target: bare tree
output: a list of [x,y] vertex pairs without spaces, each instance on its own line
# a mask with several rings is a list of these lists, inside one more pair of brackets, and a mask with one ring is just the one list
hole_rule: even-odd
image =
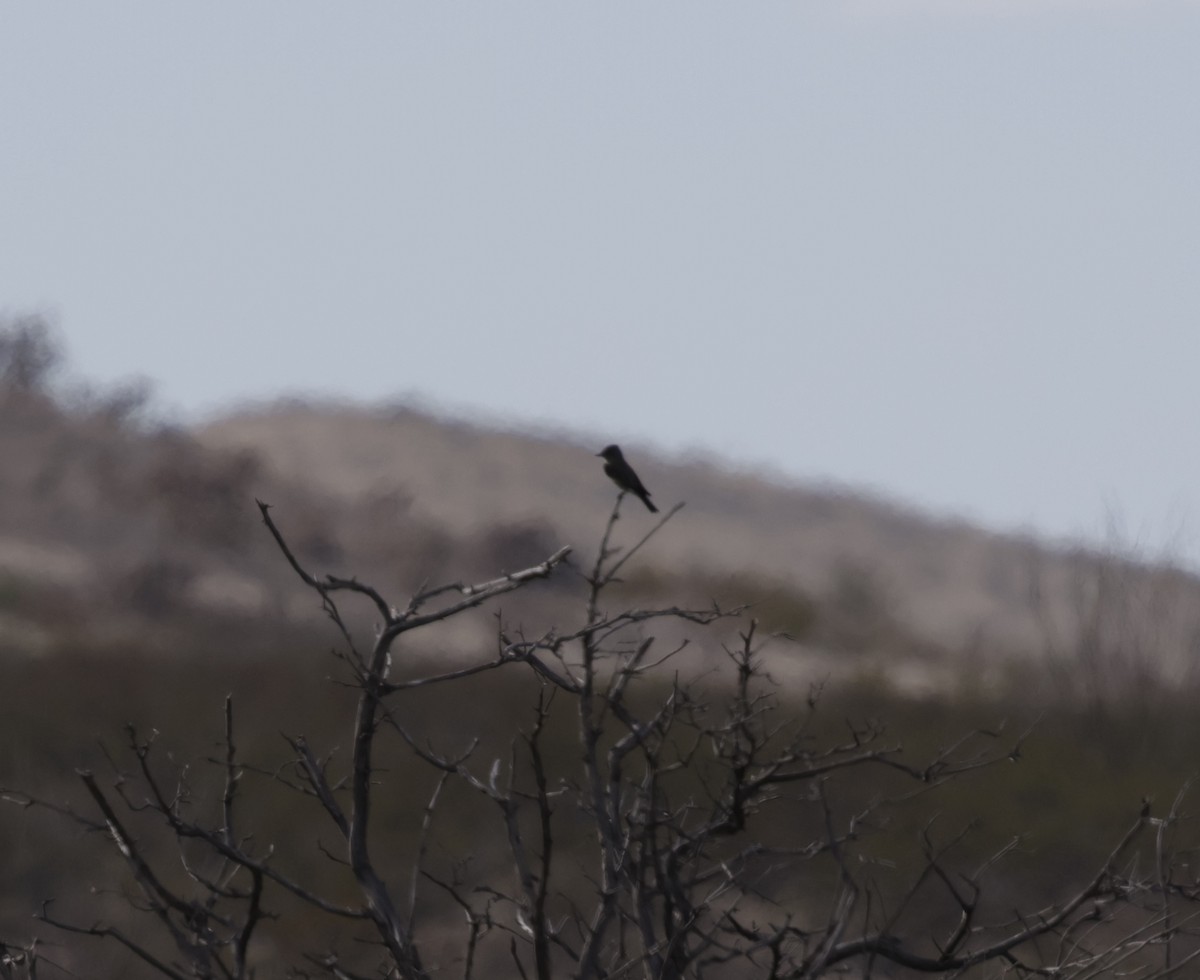
[[1117,515],[1109,517],[1106,541],[1095,547],[1080,547],[1066,554],[1052,567],[1044,554],[1031,552],[1028,563],[1028,605],[1037,626],[1044,664],[1060,698],[1089,706],[1101,718],[1114,705],[1137,709],[1144,715],[1152,715],[1165,689],[1190,689],[1195,686],[1200,645],[1200,616],[1196,613],[1197,585],[1194,577],[1179,567],[1171,547],[1150,551],[1124,535]]
[[[565,546],[533,566],[477,584],[457,582],[422,589],[397,606],[371,585],[306,569],[264,503],[261,517],[284,557],[333,622],[356,705],[346,764],[300,735],[288,736],[291,762],[281,770],[255,769],[238,754],[233,700],[225,702],[219,788],[203,800],[191,770],[159,756],[155,739],[130,729],[111,779],[80,771],[87,808],[70,808],[8,790],[12,804],[50,809],[107,838],[126,866],[140,929],[58,915],[48,902],[39,917],[60,931],[123,944],[156,976],[209,978],[266,975],[423,978],[437,975],[604,978],[895,976],[910,975],[1043,977],[1179,976],[1200,952],[1194,935],[1200,886],[1176,853],[1182,795],[1163,818],[1132,807],[1128,827],[1099,866],[1064,897],[1019,910],[989,892],[995,870],[1020,839],[967,866],[957,858],[966,830],[941,831],[933,816],[938,789],[1020,759],[1025,735],[979,728],[915,762],[881,725],[848,725],[837,735],[819,722],[817,689],[805,699],[786,698],[764,669],[764,638],[742,608],[608,608],[612,585],[679,506],[627,549],[613,544],[624,492],[617,498],[593,563],[580,570]],[[543,578],[581,575],[587,590],[578,622],[530,636],[500,620],[494,648],[475,659],[424,673],[398,672],[408,634],[447,622]],[[496,755],[482,736],[456,728],[423,728],[400,707],[402,694],[455,686],[490,672],[522,672],[535,681],[526,725]],[[312,840],[354,884],[350,890],[323,879],[305,880],[281,870],[281,856],[246,825],[247,776],[285,787],[308,806]],[[265,924],[289,901],[350,929],[356,940],[349,953],[334,946],[289,949],[280,964],[255,944]],[[375,813],[384,793],[405,797],[421,831],[410,858],[379,849]],[[466,840],[439,836],[450,792],[479,799],[493,816]],[[724,669],[704,676],[675,668],[682,649],[715,631],[725,631]],[[380,762],[383,745],[409,753],[431,777],[421,797]],[[914,842],[887,839],[888,820],[901,807],[928,806],[925,829]],[[366,601],[376,623],[367,642],[343,605],[348,597]],[[32,975],[36,948],[28,945],[0,976]],[[147,843],[155,830],[174,847],[172,862]]]
[[25,392],[43,390],[52,376],[61,366],[63,359],[62,351],[50,323],[45,317],[34,314],[0,317],[0,387]]

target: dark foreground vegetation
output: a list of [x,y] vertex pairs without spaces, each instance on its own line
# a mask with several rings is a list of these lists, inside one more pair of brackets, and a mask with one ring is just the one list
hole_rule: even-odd
[[[177,658],[81,650],[4,667],[6,690],[22,691],[4,720],[4,837],[13,842],[5,923],[8,977],[58,970],[93,976],[819,976],[823,975],[1170,976],[1194,957],[1195,890],[1184,788],[1200,725],[1164,692],[1160,717],[1035,712],[1016,697],[952,704],[895,699],[881,689],[783,690],[760,668],[763,639],[742,610],[605,607],[605,592],[637,550],[605,540],[593,564],[572,567],[565,548],[535,566],[482,583],[429,588],[394,607],[366,583],[311,574],[293,555],[265,506],[261,513],[294,571],[329,613],[332,655],[314,635],[279,636],[289,649],[248,659],[238,656],[236,634]],[[498,615],[495,644],[472,661],[405,660],[407,633],[438,629],[556,573],[584,576],[587,597],[577,619],[532,637]],[[689,679],[687,638],[657,644],[656,627],[679,624],[725,643],[726,669]],[[79,743],[86,730],[101,734],[92,748]]]

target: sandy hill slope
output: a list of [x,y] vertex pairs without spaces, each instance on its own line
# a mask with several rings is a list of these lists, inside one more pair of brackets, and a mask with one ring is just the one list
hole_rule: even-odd
[[[472,581],[533,564],[567,543],[583,566],[591,560],[616,495],[595,455],[604,438],[509,430],[435,416],[409,407],[372,407],[290,400],[240,409],[188,431],[135,421],[100,404],[71,405],[38,391],[13,391],[0,403],[0,645],[32,651],[111,633],[115,645],[150,628],[189,631],[186,616],[239,616],[268,630],[274,617],[313,616],[314,607],[262,527],[254,499],[269,500],[294,549],[316,573],[356,574],[398,596],[422,582]],[[897,660],[935,655],[974,665],[1051,651],[1067,669],[1086,662],[1118,678],[1110,664],[1188,672],[1200,647],[1200,590],[1195,579],[1176,570],[995,534],[960,522],[941,520],[845,489],[796,485],[694,459],[666,458],[636,444],[625,448],[664,512],[685,503],[634,563],[628,587],[657,602],[754,602],[768,626],[801,635],[812,651],[873,652],[892,677]],[[618,531],[626,543],[653,527],[657,519],[629,498]],[[552,595],[529,608],[556,617]]]
[[[775,582],[827,596],[856,583],[873,591],[872,600],[937,644],[1026,652],[1046,643],[1047,630],[1064,634],[1093,612],[1099,597],[1094,577],[1101,557],[1059,549],[906,510],[879,499],[834,488],[788,485],[707,462],[658,458],[638,445],[625,447],[664,512],[680,500],[687,505],[655,541],[644,559],[662,571],[705,575],[712,580]],[[413,517],[457,537],[498,525],[532,525],[591,554],[614,495],[594,455],[603,439],[523,433],[441,419],[410,408],[375,409],[341,404],[283,402],[245,409],[206,425],[195,434],[202,444],[223,451],[251,452],[277,477],[351,505],[387,500]],[[1200,596],[1195,580],[1169,569],[1147,570],[1123,571],[1122,619],[1145,615],[1150,592],[1160,608],[1155,617],[1164,624]],[[639,528],[651,526],[652,517],[631,499],[624,520]]]

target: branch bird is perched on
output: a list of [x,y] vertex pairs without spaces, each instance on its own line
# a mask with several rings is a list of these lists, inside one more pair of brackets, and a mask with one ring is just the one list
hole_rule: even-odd
[[659,509],[650,501],[650,495],[635,472],[625,459],[619,447],[614,444],[609,444],[597,456],[605,459],[604,472],[621,490],[632,493],[641,499],[650,512],[657,513]]

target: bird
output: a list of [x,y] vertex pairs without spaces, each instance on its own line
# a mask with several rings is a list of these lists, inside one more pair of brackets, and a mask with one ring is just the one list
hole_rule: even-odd
[[651,502],[650,495],[635,472],[625,459],[619,446],[610,443],[596,456],[605,459],[604,472],[621,490],[632,493],[641,499],[650,512],[657,513],[659,509]]

